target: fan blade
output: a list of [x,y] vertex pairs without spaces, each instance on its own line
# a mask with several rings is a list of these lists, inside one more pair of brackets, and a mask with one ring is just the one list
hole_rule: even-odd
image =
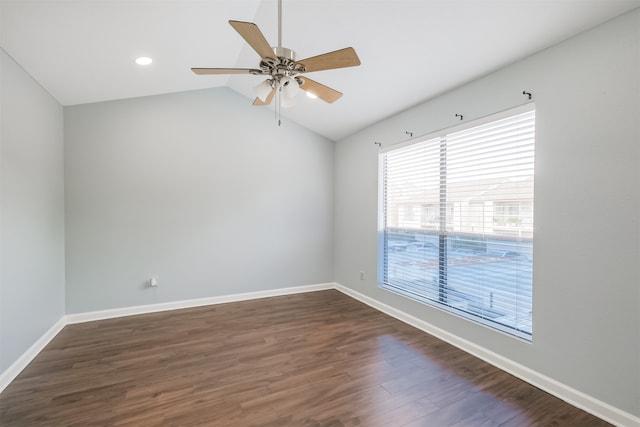
[[256,24],[249,22],[238,21],[230,20],[229,23],[243,38],[260,56],[262,58],[276,58],[273,48],[269,44]]
[[302,83],[300,86],[301,89],[314,95],[328,103],[332,103],[339,99],[344,94],[310,79],[306,77],[301,77]]
[[345,48],[298,61],[297,62],[305,67],[305,72],[310,72],[347,67],[356,66],[360,65],[361,63],[355,51],[352,47]]
[[240,74],[262,74],[261,70],[252,69],[230,68],[190,68],[195,74],[202,75]]
[[277,89],[275,87],[268,95],[265,101],[264,102],[258,97],[257,96],[252,105],[257,106],[265,106],[270,104],[275,94]]

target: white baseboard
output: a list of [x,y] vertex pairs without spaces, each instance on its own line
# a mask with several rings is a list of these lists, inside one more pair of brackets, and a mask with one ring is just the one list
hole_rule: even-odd
[[640,418],[592,397],[474,343],[456,336],[446,331],[388,305],[337,283],[318,284],[205,298],[90,312],[66,315],[59,320],[21,356],[6,370],[0,374],[0,393],[4,390],[17,376],[66,325],[119,317],[178,309],[218,304],[325,290],[335,289],[382,312],[447,342],[553,395],[606,421],[620,427],[640,427]]
[[454,335],[429,323],[410,315],[372,298],[337,283],[335,289],[401,321],[417,328],[457,347],[464,351],[473,355],[500,369],[505,371],[561,399],[574,406],[584,410],[614,425],[624,427],[640,427],[640,418],[633,415],[568,386],[481,346]]
[[326,283],[252,292],[197,299],[186,300],[164,303],[105,310],[66,315],[61,318],[8,368],[0,374],[0,394],[40,352],[66,325],[126,316],[186,308],[241,301],[278,296],[332,289],[336,287],[336,283]]
[[270,297],[317,291],[331,289],[335,289],[336,283],[319,284],[291,287],[260,291],[227,295],[154,304],[112,309],[73,314],[66,315],[66,324],[72,324],[135,315],[179,309],[234,302]]
[[0,394],[22,371],[39,353],[64,327],[66,324],[65,316],[63,316],[44,334],[32,345],[11,365],[3,372],[0,375]]

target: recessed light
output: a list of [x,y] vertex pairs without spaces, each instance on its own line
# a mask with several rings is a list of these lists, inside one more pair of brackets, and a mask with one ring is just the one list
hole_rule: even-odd
[[152,63],[152,58],[143,56],[135,59],[136,64],[141,65],[148,65]]

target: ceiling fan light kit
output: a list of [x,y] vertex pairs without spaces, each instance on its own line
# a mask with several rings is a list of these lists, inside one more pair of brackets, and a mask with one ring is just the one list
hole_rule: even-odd
[[261,82],[261,83],[254,87],[254,91],[258,99],[264,103],[265,102],[266,102],[269,95],[273,87],[272,81],[270,80],[265,80]]
[[279,116],[280,107],[286,108],[295,104],[295,97],[300,90],[306,92],[310,98],[319,98],[328,103],[333,103],[341,97],[342,93],[338,91],[299,74],[361,65],[360,61],[354,49],[349,47],[298,61],[294,51],[282,46],[281,40],[282,28],[282,0],[278,0],[278,47],[271,47],[255,23],[230,20],[229,23],[261,58],[258,69],[242,68],[190,68],[195,74],[202,75],[246,74],[266,76],[266,80],[254,87],[254,91],[256,95],[253,105],[258,106],[270,105],[277,92],[276,111]]

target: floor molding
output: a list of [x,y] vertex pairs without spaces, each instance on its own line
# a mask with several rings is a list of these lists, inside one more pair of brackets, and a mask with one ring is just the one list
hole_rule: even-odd
[[0,375],[0,394],[22,371],[66,325],[66,320],[64,315],[34,343],[11,365],[3,372]]
[[324,290],[331,289],[335,289],[336,283],[326,283],[320,284],[299,286],[227,295],[154,304],[112,309],[73,314],[66,315],[66,324],[72,324],[142,314],[166,311],[171,310],[242,301],[263,298]]
[[0,374],[0,393],[4,390],[37,355],[66,325],[133,315],[218,304],[332,289],[335,289],[371,307],[447,342],[545,391],[614,425],[625,427],[640,427],[640,418],[592,397],[474,343],[456,336],[425,321],[417,318],[370,297],[337,283],[319,284],[285,288],[171,302],[65,315],[58,321],[5,371]]
[[7,369],[0,374],[0,394],[41,351],[66,325],[120,317],[179,309],[240,301],[318,291],[331,289],[335,289],[337,284],[333,283],[318,284],[243,293],[212,297],[138,306],[88,312],[64,315]]
[[431,324],[342,285],[336,283],[336,289],[345,294],[401,321],[417,328],[457,347],[464,351],[473,355],[502,370],[511,374],[563,400],[568,403],[617,426],[626,427],[640,427],[640,418],[633,415],[568,386],[481,346],[452,334]]

